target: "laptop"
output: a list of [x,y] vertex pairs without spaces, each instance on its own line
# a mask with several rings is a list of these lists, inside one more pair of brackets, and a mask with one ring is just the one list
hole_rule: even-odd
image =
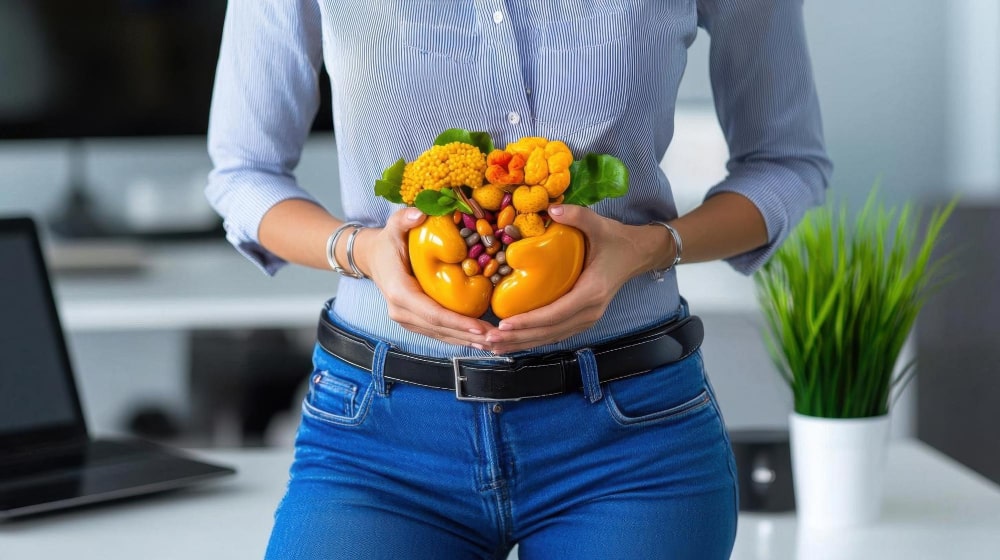
[[87,428],[36,227],[31,218],[0,218],[0,520],[174,489],[235,473],[234,469],[204,462],[165,446],[141,440],[92,439]]

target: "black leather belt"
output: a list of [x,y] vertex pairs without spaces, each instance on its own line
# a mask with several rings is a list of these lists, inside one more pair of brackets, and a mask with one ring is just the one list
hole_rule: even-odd
[[[579,390],[583,384],[576,353],[568,351],[534,356],[511,357],[505,356],[434,358],[407,353],[391,348],[385,356],[385,380],[395,381],[454,391],[458,399],[478,401],[504,401],[555,395]],[[644,373],[661,366],[684,359],[699,348],[704,336],[703,324],[697,316],[690,316],[679,320],[592,347],[601,383]],[[374,355],[374,345],[369,341],[343,330],[331,322],[325,309],[320,318],[317,342],[330,354],[370,372]]]

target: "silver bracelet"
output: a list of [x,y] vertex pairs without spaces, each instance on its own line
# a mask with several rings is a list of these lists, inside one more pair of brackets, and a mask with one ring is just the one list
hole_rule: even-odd
[[348,264],[354,274],[348,274],[348,276],[358,279],[367,279],[368,277],[358,268],[354,258],[354,254],[353,252],[355,240],[357,236],[362,229],[365,229],[364,226],[360,226],[353,230],[347,239],[347,246],[346,250],[347,254]]
[[342,275],[347,276],[353,276],[350,272],[341,267],[335,255],[337,242],[346,229],[350,227],[360,228],[363,225],[358,222],[345,222],[334,231],[327,240],[326,255],[328,263],[333,270]]
[[651,271],[653,278],[658,282],[664,281],[664,274],[672,269],[682,261],[683,245],[681,238],[677,231],[672,226],[665,222],[661,221],[653,221],[648,225],[659,225],[667,229],[673,241],[675,248],[675,256],[673,261],[667,268],[660,270],[655,270]]

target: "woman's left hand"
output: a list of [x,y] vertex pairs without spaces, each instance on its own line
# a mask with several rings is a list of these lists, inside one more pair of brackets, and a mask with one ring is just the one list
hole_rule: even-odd
[[567,204],[552,206],[548,209],[549,216],[556,222],[575,227],[583,232],[588,242],[588,250],[583,269],[573,288],[563,296],[549,305],[502,320],[497,328],[489,330],[486,334],[487,349],[497,354],[505,354],[558,342],[589,328],[601,317],[612,299],[624,283],[635,275],[652,269],[660,262],[672,262],[672,253],[667,259],[667,234],[661,226],[630,226],[602,216],[585,207]]

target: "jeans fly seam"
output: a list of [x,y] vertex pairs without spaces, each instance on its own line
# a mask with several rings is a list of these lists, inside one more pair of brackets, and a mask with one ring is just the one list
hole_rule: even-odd
[[498,440],[499,430],[496,417],[491,411],[491,406],[488,402],[479,406],[480,432],[483,442],[483,457],[486,462],[487,478],[484,490],[492,495],[493,500],[496,510],[498,525],[497,529],[500,537],[506,543],[511,537],[511,510],[509,502],[508,484],[502,465],[503,458],[500,448],[503,443]]
[[388,343],[383,341],[379,341],[376,346],[371,366],[371,372],[376,393],[382,398],[388,395],[386,380],[384,375],[385,363],[385,358],[390,347]]

